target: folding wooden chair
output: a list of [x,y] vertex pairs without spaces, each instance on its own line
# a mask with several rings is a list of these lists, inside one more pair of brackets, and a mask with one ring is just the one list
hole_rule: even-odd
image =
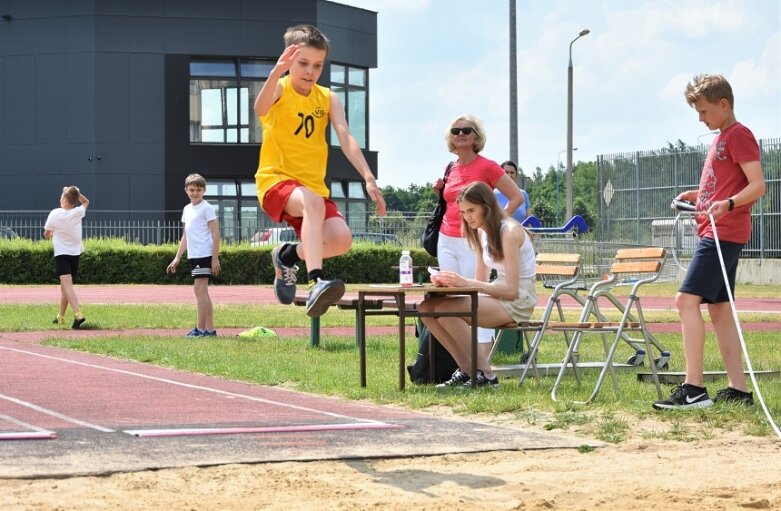
[[[580,254],[554,253],[541,253],[536,256],[536,278],[542,282],[544,287],[551,290],[551,294],[539,320],[505,324],[497,328],[498,334],[489,356],[490,362],[504,335],[509,332],[519,332],[528,347],[528,352],[522,356],[519,364],[511,365],[492,366],[493,371],[499,374],[519,374],[519,384],[523,383],[530,368],[534,369],[535,376],[539,376],[536,358],[544,334],[551,324],[564,324],[565,319],[561,303],[561,296],[570,294],[579,277],[581,258]],[[558,321],[550,322],[554,309],[558,315]],[[565,341],[569,345],[569,333],[564,331]]]
[[[622,249],[617,252],[608,278],[591,286],[578,322],[570,325],[552,325],[551,330],[572,333],[573,336],[550,395],[555,402],[558,398],[557,393],[564,375],[570,367],[576,368],[579,361],[580,344],[585,334],[601,334],[602,343],[605,353],[605,359],[594,389],[588,399],[578,403],[589,403],[595,399],[608,373],[610,374],[616,393],[619,394],[619,385],[615,373],[613,359],[620,341],[627,340],[626,333],[634,331],[641,333],[643,346],[648,354],[652,354],[654,346],[662,353],[657,361],[650,357],[652,374],[659,398],[662,399],[662,390],[658,379],[657,368],[666,364],[670,354],[649,332],[644,318],[638,291],[641,286],[656,281],[663,269],[667,251],[663,248],[653,247],[651,248]],[[621,318],[618,322],[603,321],[604,316],[598,306],[598,298],[606,298],[621,314]],[[610,290],[621,284],[632,284],[626,305],[622,304]],[[637,341],[630,339],[629,344],[636,348]],[[592,322],[588,321],[592,315],[600,320]],[[607,342],[612,335],[612,342]]]

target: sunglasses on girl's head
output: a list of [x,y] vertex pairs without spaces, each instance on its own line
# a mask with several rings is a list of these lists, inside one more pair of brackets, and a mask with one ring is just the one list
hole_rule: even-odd
[[465,127],[461,128],[455,127],[450,129],[450,133],[455,136],[456,136],[462,133],[465,135],[469,135],[475,131],[475,129],[471,127]]

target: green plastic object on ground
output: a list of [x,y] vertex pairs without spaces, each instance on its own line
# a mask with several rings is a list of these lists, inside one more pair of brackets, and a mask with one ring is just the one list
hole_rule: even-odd
[[238,334],[239,337],[244,338],[260,338],[277,337],[277,333],[268,328],[262,326],[258,326],[242,332]]

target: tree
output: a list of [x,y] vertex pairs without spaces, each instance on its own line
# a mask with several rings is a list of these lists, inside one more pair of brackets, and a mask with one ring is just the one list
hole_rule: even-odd
[[382,193],[385,200],[388,211],[403,212],[429,212],[433,210],[438,202],[438,198],[432,191],[432,183],[427,183],[421,186],[413,183],[409,185],[406,189],[387,186],[381,188]]

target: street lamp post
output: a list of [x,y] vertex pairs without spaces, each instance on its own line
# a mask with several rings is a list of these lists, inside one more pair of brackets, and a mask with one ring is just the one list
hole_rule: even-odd
[[518,161],[518,133],[517,129],[518,121],[517,92],[517,55],[516,32],[516,0],[509,0],[509,15],[510,19],[509,34],[510,45],[509,50],[510,55],[509,60],[510,81],[509,85],[510,89],[509,99],[510,103],[510,138],[509,142],[510,146],[510,159],[517,163]]
[[573,118],[573,76],[572,53],[572,46],[575,41],[584,36],[590,33],[590,29],[585,29],[580,32],[578,36],[570,42],[569,47],[568,82],[568,97],[567,120],[567,158],[566,181],[566,219],[572,218],[573,213],[573,199],[572,195],[573,191],[572,174]]
[[[560,214],[560,203],[559,184],[560,180],[559,177],[561,166],[561,155],[567,151],[566,149],[558,152],[557,160],[557,164],[555,173],[556,181],[556,219],[557,225],[561,225]],[[577,151],[579,148],[573,148],[572,151]]]

